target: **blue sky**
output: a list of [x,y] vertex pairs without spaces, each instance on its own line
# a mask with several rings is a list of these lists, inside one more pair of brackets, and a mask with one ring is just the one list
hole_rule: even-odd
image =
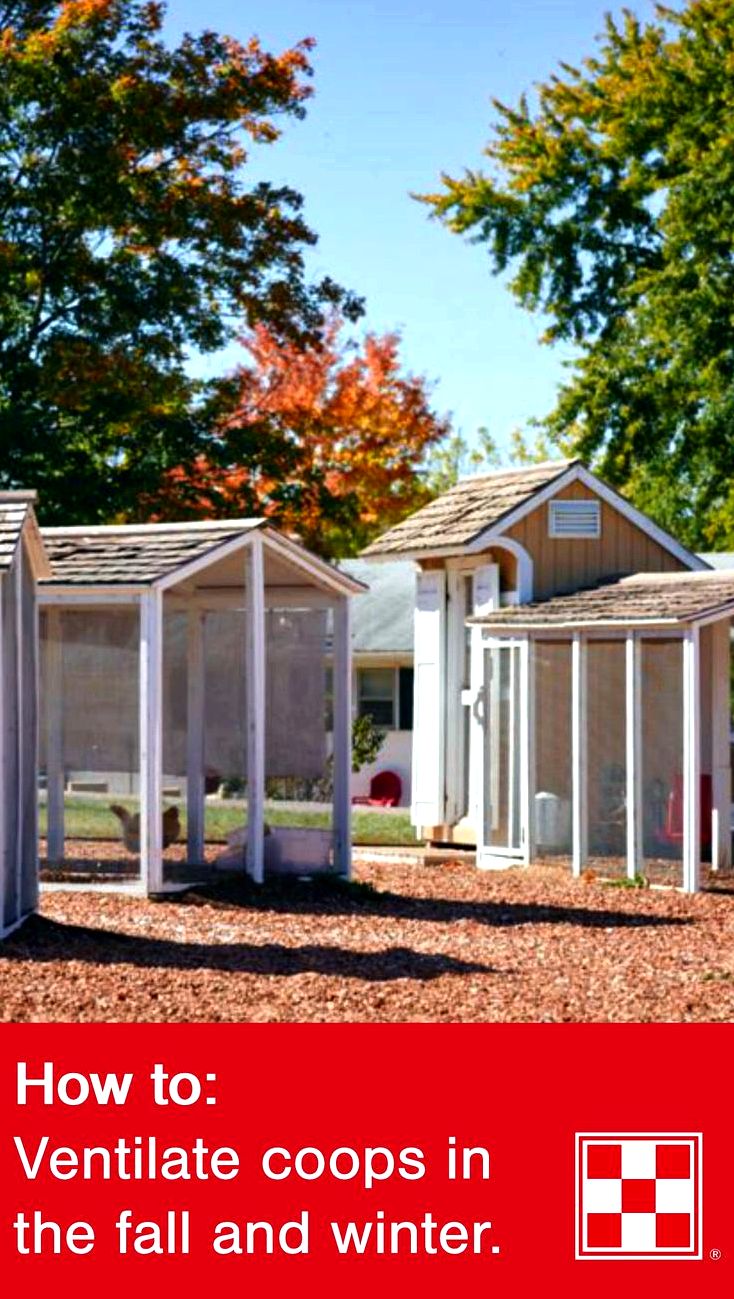
[[[454,174],[479,164],[492,120],[491,96],[511,103],[554,70],[560,60],[573,62],[592,52],[607,9],[619,13],[621,6],[598,0],[343,0],[264,0],[248,6],[229,0],[169,0],[167,31],[171,38],[207,26],[244,39],[256,32],[268,49],[279,50],[306,36],[316,37],[314,92],[305,122],[286,123],[282,139],[261,154],[256,166],[272,181],[289,183],[305,196],[305,214],[320,241],[308,264],[314,275],[326,273],[366,297],[366,327],[379,332],[400,328],[406,366],[436,381],[434,401],[469,438],[483,424],[505,445],[510,431],[549,411],[562,373],[562,355],[538,344],[542,322],[519,309],[502,283],[490,276],[486,252],[443,230],[409,194],[436,190],[441,170]],[[631,7],[644,19],[652,14],[652,0],[632,0]],[[219,358],[202,363],[202,370],[222,367]],[[236,363],[240,349],[229,349],[225,360]]]

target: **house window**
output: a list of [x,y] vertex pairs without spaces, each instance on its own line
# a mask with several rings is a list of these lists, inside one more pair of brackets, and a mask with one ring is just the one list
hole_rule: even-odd
[[370,716],[375,724],[384,729],[413,730],[413,668],[399,668],[362,668],[357,671],[357,706],[359,716]]
[[394,668],[364,668],[358,671],[358,712],[360,716],[370,716],[375,724],[386,729],[395,729],[397,724],[396,709],[396,674]]
[[600,538],[601,532],[601,522],[600,501],[591,499],[581,500],[554,500],[549,503],[549,535],[553,538],[584,539]]

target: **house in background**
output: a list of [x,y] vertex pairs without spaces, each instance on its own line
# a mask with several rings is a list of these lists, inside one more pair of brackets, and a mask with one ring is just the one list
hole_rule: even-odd
[[721,867],[730,861],[729,618],[734,605],[734,576],[717,573],[596,477],[579,461],[550,463],[466,480],[374,542],[364,553],[371,560],[413,562],[418,568],[415,610],[415,690],[412,818],[419,836],[438,842],[476,844],[482,864],[497,865],[549,855],[567,856],[578,873],[592,861],[607,873],[635,874],[658,863],[660,875],[696,889],[702,852]]
[[357,559],[340,561],[339,568],[369,588],[354,604],[352,622],[353,696],[355,716],[369,716],[384,733],[384,742],[376,761],[352,776],[352,795],[360,797],[368,796],[371,778],[379,772],[389,770],[399,775],[402,789],[401,806],[409,806],[411,797],[414,681],[413,670],[413,612],[415,588],[415,565],[409,562],[386,565]]

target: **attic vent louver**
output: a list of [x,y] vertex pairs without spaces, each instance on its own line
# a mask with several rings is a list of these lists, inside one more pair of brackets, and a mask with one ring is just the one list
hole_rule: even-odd
[[600,501],[590,500],[554,500],[549,503],[549,535],[554,538],[599,538],[601,531]]

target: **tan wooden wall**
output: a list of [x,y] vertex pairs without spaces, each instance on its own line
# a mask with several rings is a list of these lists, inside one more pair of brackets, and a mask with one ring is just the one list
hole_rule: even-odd
[[[607,503],[601,502],[601,536],[596,539],[554,539],[549,536],[547,502],[543,503],[507,532],[508,536],[521,544],[532,557],[534,568],[534,598],[542,599],[557,593],[566,593],[592,584],[600,578],[643,571],[675,571],[685,568],[681,562]],[[596,493],[577,481],[561,492],[553,499],[594,499]]]

